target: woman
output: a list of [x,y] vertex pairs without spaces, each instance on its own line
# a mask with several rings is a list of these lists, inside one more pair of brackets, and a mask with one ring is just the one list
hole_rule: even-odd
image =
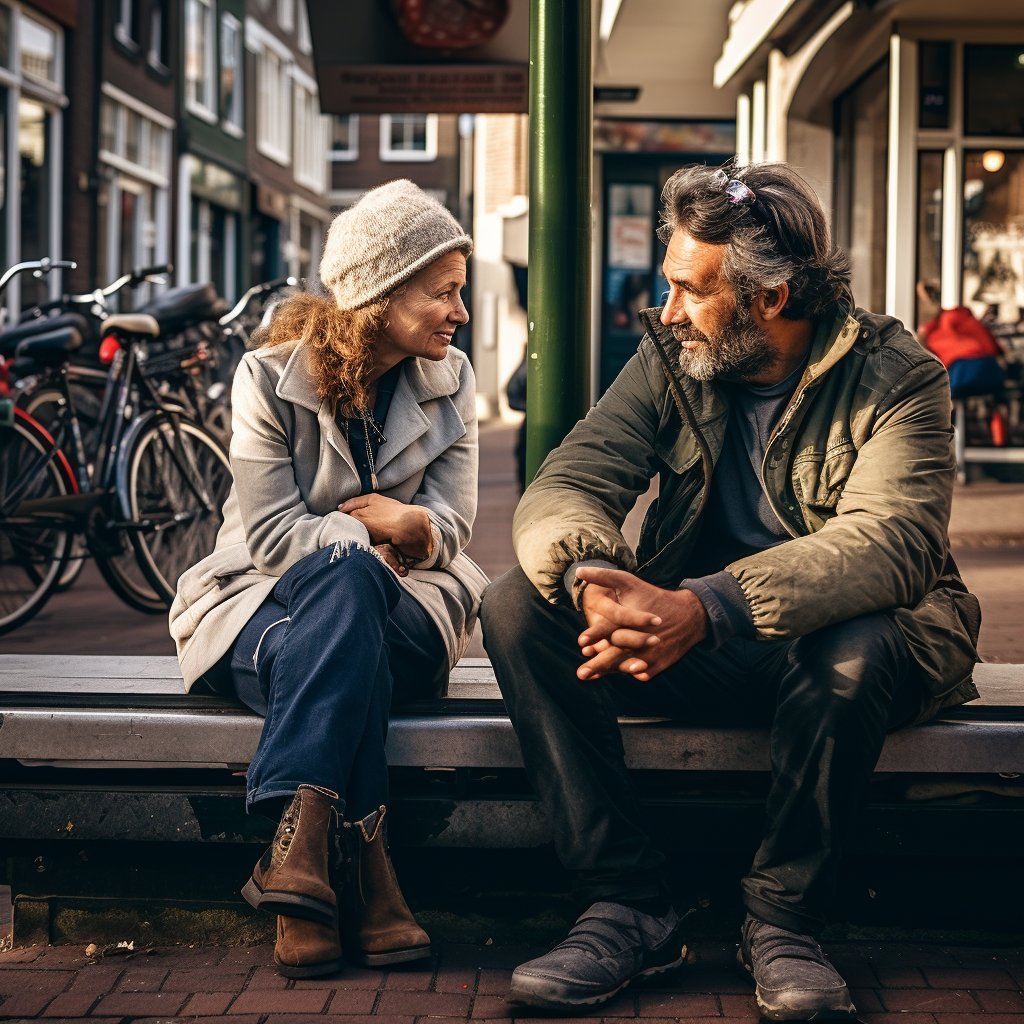
[[245,355],[234,378],[231,458],[234,477],[215,551],[181,577],[170,623],[187,688],[201,676],[267,718],[247,776],[247,808],[281,819],[277,834],[242,892],[251,903],[279,915],[275,960],[282,975],[299,978],[329,973],[342,966],[339,927],[347,958],[371,967],[429,956],[429,940],[407,909],[387,853],[385,821],[388,785],[384,745],[391,702],[439,696],[469,640],[486,577],[463,552],[476,513],[478,456],[474,377],[468,359],[450,344],[455,330],[469,319],[460,295],[472,242],[448,211],[407,180],[375,188],[332,222],[319,270],[331,298],[302,294],[280,305],[257,350]]

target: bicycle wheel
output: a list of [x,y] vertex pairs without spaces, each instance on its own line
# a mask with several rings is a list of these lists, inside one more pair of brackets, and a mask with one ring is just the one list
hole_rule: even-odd
[[26,622],[41,609],[59,582],[70,556],[73,534],[57,525],[51,525],[19,513],[25,502],[64,496],[75,492],[71,472],[58,451],[45,458],[52,442],[30,417],[17,415],[13,426],[0,428],[0,509],[5,505],[5,496],[17,494],[17,506],[5,515],[0,514],[0,634],[8,633]]
[[166,614],[169,605],[162,597],[158,596],[140,567],[134,548],[123,530],[121,537],[123,553],[115,555],[94,556],[97,567],[111,590],[129,607],[147,614],[156,615]]
[[170,417],[159,415],[145,422],[126,439],[126,459],[119,458],[118,493],[126,517],[133,522],[151,524],[148,528],[128,530],[141,570],[168,608],[173,600],[179,576],[213,551],[222,520],[222,510],[233,480],[226,450],[212,434],[197,422],[178,417],[177,432]]

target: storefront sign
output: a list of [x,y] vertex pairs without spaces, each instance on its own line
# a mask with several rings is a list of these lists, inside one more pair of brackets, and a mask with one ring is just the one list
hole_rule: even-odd
[[393,65],[334,67],[320,64],[318,71],[322,107],[326,110],[373,114],[414,112],[443,113],[475,112],[482,113],[508,112],[525,113],[528,109],[528,68],[524,65],[421,66]]
[[287,218],[289,211],[288,196],[281,192],[262,185],[256,185],[256,208],[260,213],[282,221]]
[[736,139],[734,122],[705,122],[596,118],[594,125],[594,151],[614,152],[619,151],[646,153],[673,152],[728,154],[735,152]]

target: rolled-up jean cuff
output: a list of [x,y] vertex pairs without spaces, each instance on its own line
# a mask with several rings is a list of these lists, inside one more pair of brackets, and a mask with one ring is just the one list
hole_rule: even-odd
[[824,922],[817,918],[802,914],[789,908],[783,908],[759,898],[748,892],[743,892],[743,901],[748,911],[755,917],[774,926],[798,933],[815,935],[823,928]]
[[608,883],[574,888],[572,895],[573,904],[582,912],[597,902],[619,903],[623,901],[641,901],[667,899],[671,899],[671,893],[666,881],[651,880],[645,883],[616,885]]
[[[278,805],[280,801],[289,802],[294,796],[300,785],[324,785],[308,780],[293,783],[277,781],[265,788],[257,788],[247,792],[246,803],[247,813],[258,813],[271,818],[276,821],[280,818],[280,813],[274,813],[271,809]],[[344,812],[344,800],[339,799],[337,803],[339,816]]]

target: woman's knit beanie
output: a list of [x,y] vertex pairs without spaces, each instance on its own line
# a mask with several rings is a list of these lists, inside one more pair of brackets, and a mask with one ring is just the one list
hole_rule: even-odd
[[437,259],[457,249],[469,257],[473,247],[472,241],[449,211],[411,181],[403,179],[387,183],[365,193],[355,205],[338,215],[331,224],[320,263],[320,278],[342,310],[354,310],[381,299]]

